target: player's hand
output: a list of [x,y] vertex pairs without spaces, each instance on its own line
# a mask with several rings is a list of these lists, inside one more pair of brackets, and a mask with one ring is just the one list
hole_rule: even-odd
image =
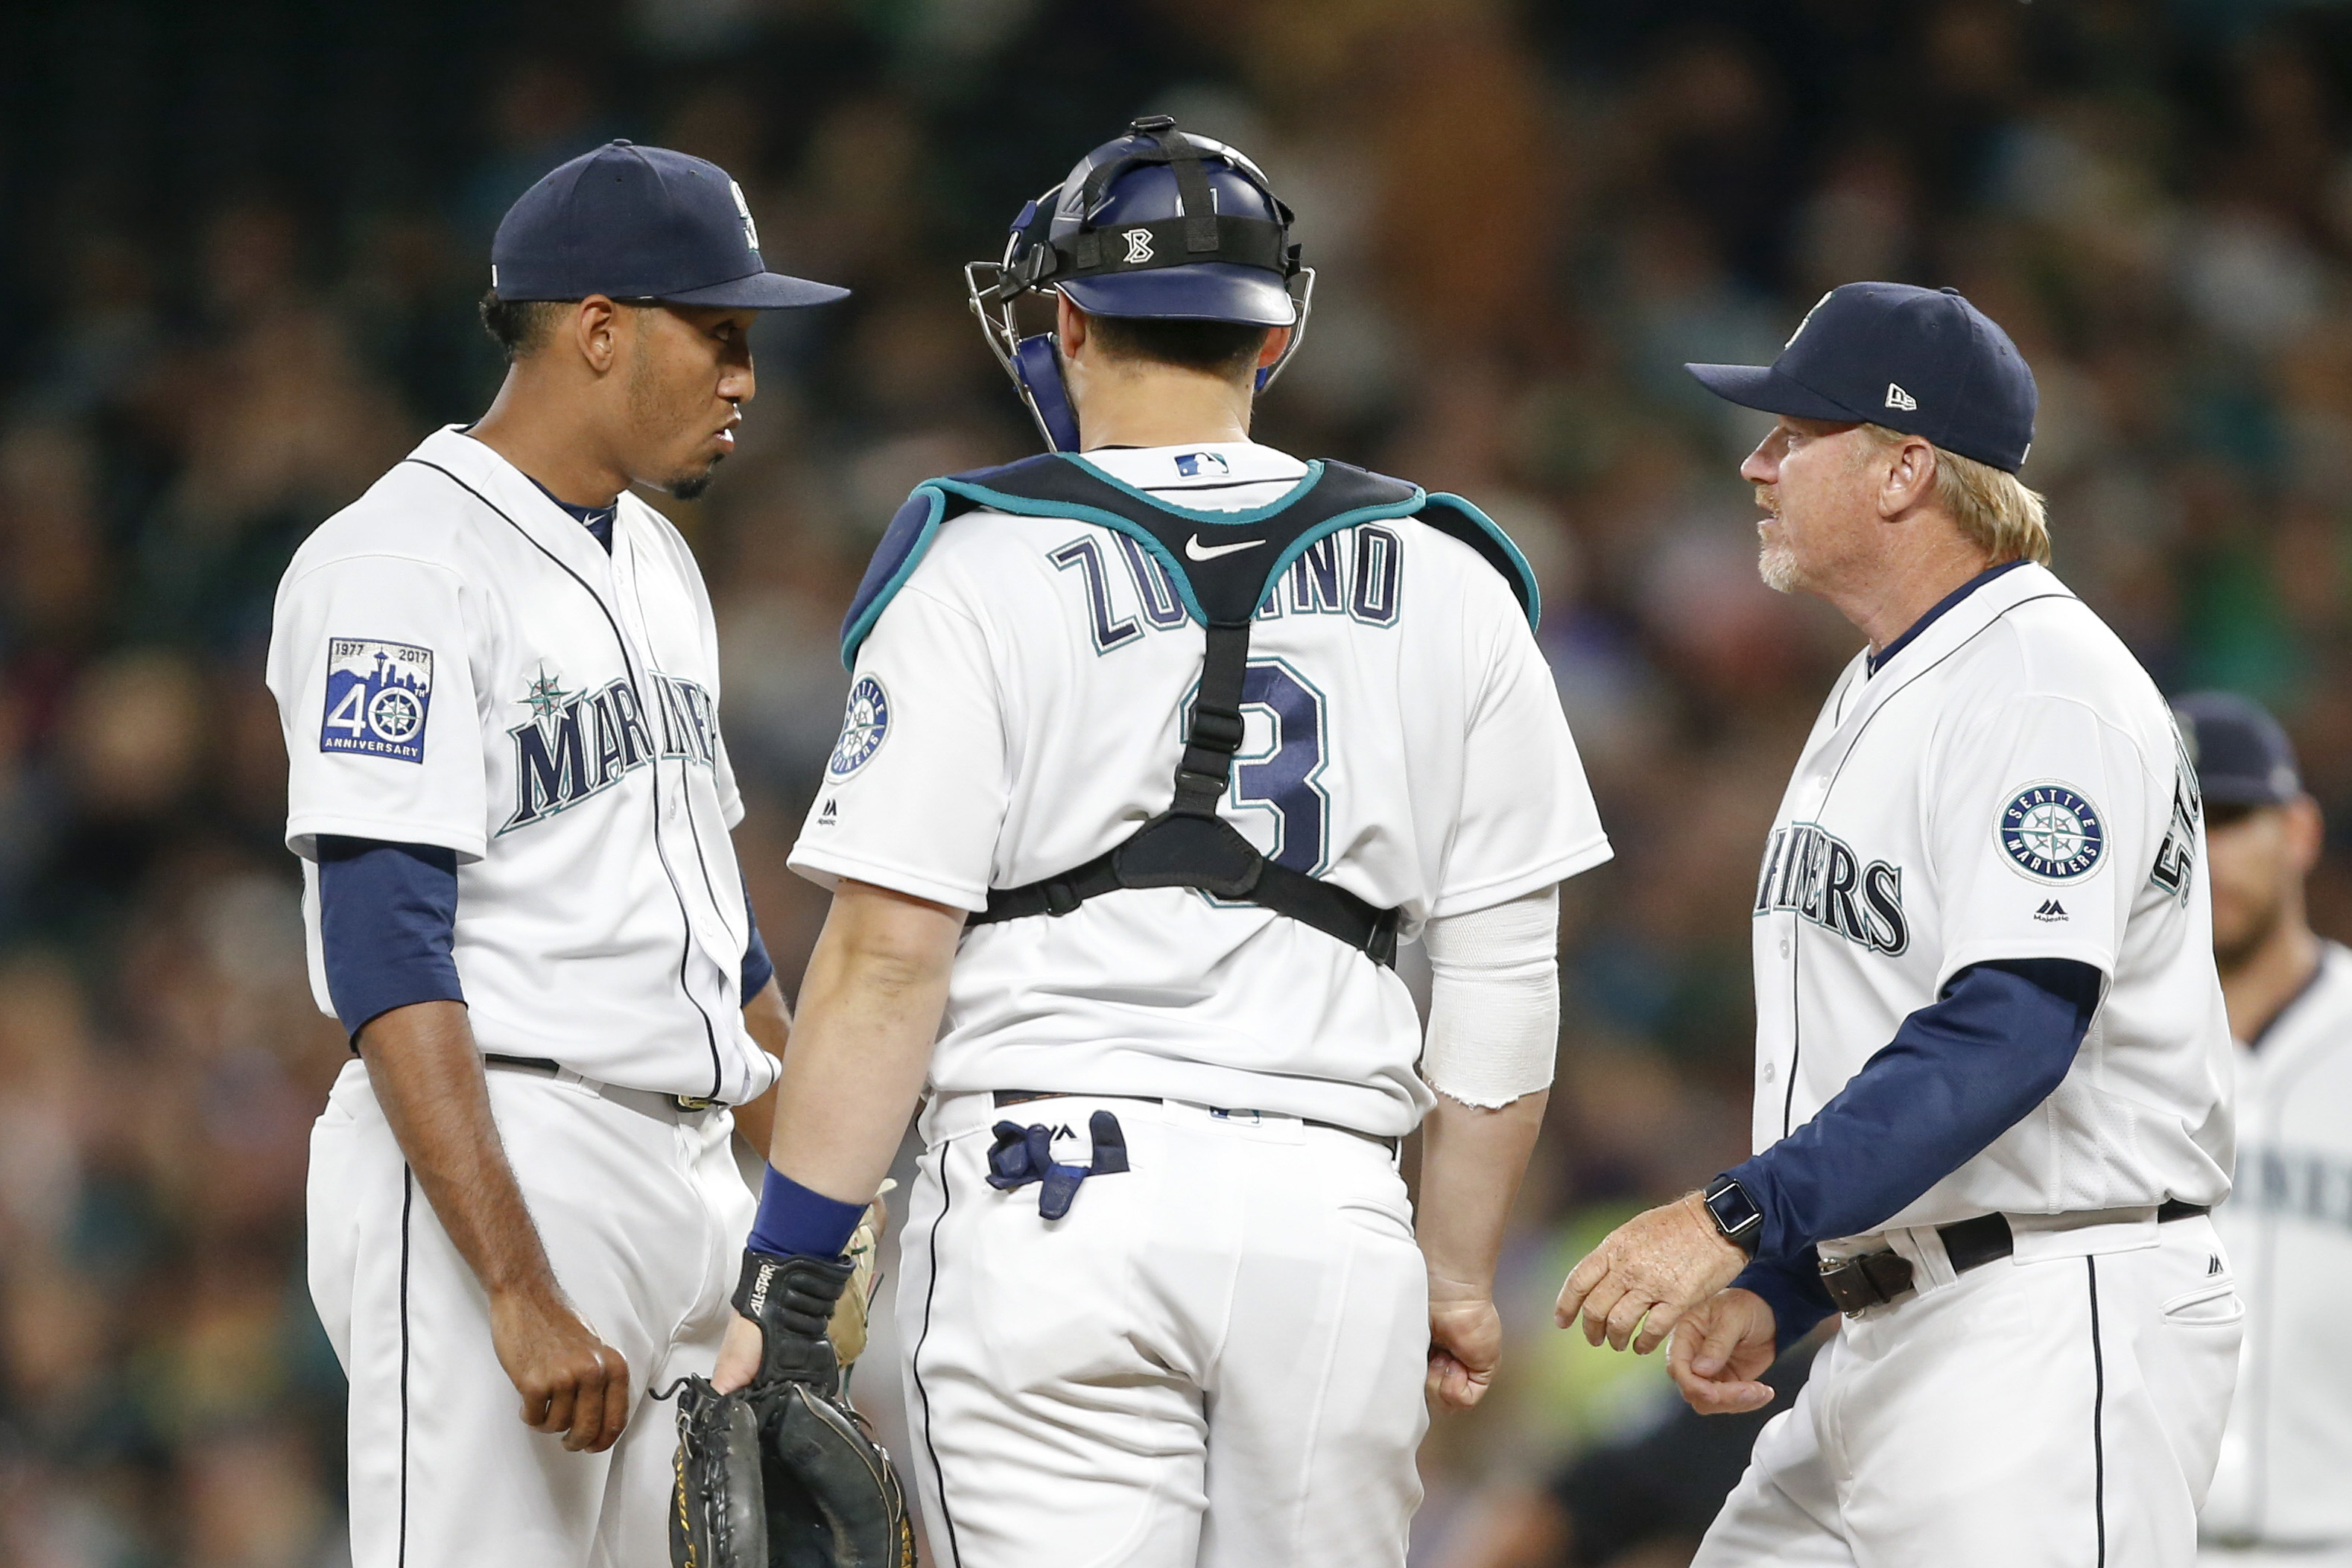
[[1431,1336],[1426,1383],[1427,1394],[1456,1410],[1471,1408],[1486,1396],[1499,1360],[1502,1340],[1500,1315],[1492,1301],[1483,1296],[1444,1301],[1433,1293],[1430,1308]]
[[[827,1331],[845,1366],[855,1361],[866,1345],[867,1319],[877,1281],[876,1259],[889,1221],[886,1196],[898,1187],[895,1179],[885,1179],[852,1239],[850,1253],[859,1265]],[[739,1312],[732,1318],[712,1375],[712,1384],[722,1395],[749,1385],[759,1371],[764,1347],[759,1328]]]
[[1669,1372],[1691,1409],[1703,1416],[1741,1413],[1762,1408],[1774,1398],[1774,1391],[1759,1379],[1776,1359],[1776,1322],[1770,1308],[1759,1295],[1743,1289],[1727,1289],[1690,1311],[1675,1327],[1669,1354]]
[[602,1452],[618,1439],[627,1420],[631,1378],[624,1356],[597,1335],[567,1303],[549,1290],[495,1292],[489,1301],[493,1341],[500,1363],[521,1396],[521,1420],[536,1431],[561,1435],[567,1451]]
[[737,1312],[732,1316],[710,1381],[721,1394],[733,1392],[749,1385],[759,1371],[765,1344],[759,1326]]
[[1746,1251],[1721,1235],[1696,1193],[1640,1214],[1615,1229],[1570,1271],[1555,1308],[1558,1325],[1567,1329],[1581,1313],[1587,1341],[1647,1355],[1664,1341],[1685,1313],[1729,1284],[1748,1263]]

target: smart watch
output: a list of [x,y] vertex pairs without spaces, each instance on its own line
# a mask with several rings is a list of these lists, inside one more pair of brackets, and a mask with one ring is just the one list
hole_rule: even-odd
[[1758,1249],[1764,1221],[1763,1212],[1736,1179],[1727,1174],[1720,1176],[1705,1189],[1701,1197],[1720,1233],[1753,1258]]

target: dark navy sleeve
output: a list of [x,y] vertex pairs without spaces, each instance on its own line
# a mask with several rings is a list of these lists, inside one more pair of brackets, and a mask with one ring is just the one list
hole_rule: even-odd
[[458,887],[454,851],[444,848],[320,834],[317,847],[323,961],[331,997],[344,1028],[354,1038],[368,1021],[394,1009],[427,1000],[464,1000],[452,954]]
[[2047,1098],[2063,1081],[2096,1010],[2103,978],[2096,967],[2070,959],[1998,960],[1969,967],[1952,977],[1937,1001],[1911,1014],[1847,1085],[1802,1126],[1730,1172],[1765,1215],[1757,1257],[1790,1260],[1822,1239],[1873,1231],[1992,1142]]
[[1760,1296],[1772,1310],[1776,1325],[1776,1352],[1783,1354],[1836,1308],[1820,1279],[1818,1251],[1809,1247],[1790,1258],[1752,1261],[1733,1282],[1733,1288],[1746,1289]]
[[744,894],[749,937],[741,967],[740,1001],[747,1006],[763,989],[774,974],[774,966],[759,930],[747,883]]

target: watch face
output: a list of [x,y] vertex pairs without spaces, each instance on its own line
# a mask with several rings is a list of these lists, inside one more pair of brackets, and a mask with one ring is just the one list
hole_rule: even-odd
[[1727,1181],[1721,1186],[1707,1193],[1704,1200],[1721,1229],[1728,1236],[1738,1237],[1749,1230],[1761,1227],[1763,1216],[1745,1190],[1735,1182]]

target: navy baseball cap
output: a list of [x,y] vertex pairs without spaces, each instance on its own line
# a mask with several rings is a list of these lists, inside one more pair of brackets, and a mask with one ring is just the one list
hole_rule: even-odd
[[597,293],[619,299],[736,308],[786,308],[824,304],[846,297],[847,289],[766,271],[749,205],[739,185],[719,166],[691,155],[618,140],[558,166],[519,198],[499,225],[492,246],[492,291],[501,301],[574,300]]
[[1685,369],[1711,391],[1730,402],[1769,413],[1839,423],[1869,423],[1923,437],[1941,448],[2013,474],[2022,465],[2032,442],[2038,396],[2032,372],[2009,335],[1957,292],[1885,282],[1859,282],[1834,288],[1819,300],[1770,367],[1688,363]]
[[2261,806],[2282,804],[2297,799],[2304,791],[2294,750],[2279,721],[2257,703],[2231,692],[2209,692],[2188,695],[2174,701],[2174,711],[2204,799],[2218,805]]

